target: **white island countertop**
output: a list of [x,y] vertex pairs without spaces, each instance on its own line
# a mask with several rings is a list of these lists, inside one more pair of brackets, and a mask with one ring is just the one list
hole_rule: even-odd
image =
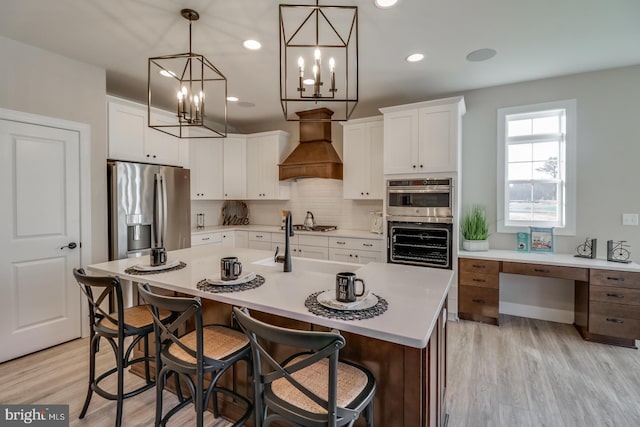
[[[453,281],[453,272],[449,270],[381,263],[371,263],[364,265],[296,258],[292,259],[292,272],[284,274],[282,263],[274,266],[257,264],[253,262],[272,259],[273,254],[269,251],[203,245],[187,249],[168,252],[168,262],[179,260],[188,264],[184,269],[155,274],[139,275],[124,274],[124,270],[136,264],[148,263],[148,257],[126,259],[91,265],[86,268],[92,274],[116,275],[122,278],[166,289],[281,316],[416,348],[426,347]],[[309,312],[304,303],[311,293],[335,288],[335,274],[341,271],[352,271],[365,280],[367,289],[388,301],[388,310],[381,315],[365,320],[340,320],[319,316]],[[204,278],[220,278],[220,258],[226,256],[237,256],[243,265],[243,273],[254,272],[266,278],[265,283],[258,288],[230,293],[214,293],[198,290],[196,284]]]

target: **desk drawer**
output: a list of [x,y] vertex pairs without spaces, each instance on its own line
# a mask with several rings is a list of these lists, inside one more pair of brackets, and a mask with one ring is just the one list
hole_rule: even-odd
[[598,286],[590,285],[589,299],[592,301],[597,301],[616,304],[620,304],[636,306],[640,306],[640,289],[606,286]]
[[489,274],[495,274],[497,275],[500,271],[500,261],[481,260],[475,259],[469,259],[459,258],[459,267],[460,271],[465,271],[474,273]]
[[484,274],[462,270],[459,270],[459,284],[462,285],[488,288],[499,289],[499,274]]
[[508,262],[503,262],[502,271],[504,273],[528,275],[563,279],[583,281],[587,281],[589,269],[572,267],[567,267],[539,264],[535,264]]
[[590,284],[604,286],[623,287],[640,289],[640,273],[626,272],[611,270],[590,269]]
[[614,304],[599,302],[590,302],[589,326],[588,329],[590,333],[615,337],[630,339],[636,339],[640,338],[640,311],[634,306],[619,304]]
[[494,318],[498,318],[499,293],[498,289],[482,288],[484,287],[466,286],[463,285],[459,287],[459,312],[464,313]]

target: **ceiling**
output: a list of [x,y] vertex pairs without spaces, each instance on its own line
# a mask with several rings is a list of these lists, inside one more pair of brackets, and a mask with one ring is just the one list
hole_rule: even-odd
[[[400,0],[392,9],[379,9],[369,0],[321,0],[320,5],[357,5],[359,9],[359,101],[352,118],[377,115],[380,107],[424,100],[478,88],[629,65],[640,64],[640,1],[634,0],[482,0]],[[278,0],[19,0],[2,2],[0,6],[0,35],[35,46],[106,69],[108,93],[144,102],[146,98],[147,58],[188,51],[188,23],[179,13],[182,8],[192,8],[200,13],[200,20],[193,24],[193,51],[205,55],[227,77],[229,94],[239,97],[240,103],[229,103],[228,122],[240,132],[259,123],[273,123],[275,128],[284,121],[279,97]],[[466,61],[467,53],[482,48],[494,48],[498,54],[487,62]],[[260,51],[247,51],[241,43],[248,38],[259,40],[264,45]],[[407,63],[404,58],[412,52],[422,52],[426,59],[417,63]],[[314,4],[313,0],[282,0],[283,3]]]

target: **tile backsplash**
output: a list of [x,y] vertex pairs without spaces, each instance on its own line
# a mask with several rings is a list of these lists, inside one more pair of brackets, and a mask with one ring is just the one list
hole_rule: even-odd
[[[370,212],[382,210],[382,200],[343,200],[343,182],[339,180],[309,178],[291,182],[291,200],[246,201],[249,208],[250,224],[281,225],[281,210],[291,210],[294,224],[302,224],[307,211],[312,211],[317,225],[336,225],[339,229],[370,230]],[[224,201],[192,201],[192,223],[195,227],[197,213],[205,213],[205,225],[216,225],[222,223],[221,211]]]

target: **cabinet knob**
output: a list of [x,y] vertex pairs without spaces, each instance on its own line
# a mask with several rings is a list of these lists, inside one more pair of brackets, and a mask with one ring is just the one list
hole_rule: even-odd
[[226,198],[228,195],[227,193],[224,194]]
[[422,164],[418,167],[423,168],[423,165]]
[[153,158],[156,158],[156,155],[153,155]]
[[366,195],[369,195],[369,192],[366,192]]
[[353,257],[353,255],[351,254],[348,255],[351,257]]
[[146,157],[149,158],[151,156],[147,154]]
[[364,192],[361,192],[361,195],[364,195]]
[[416,167],[416,165],[414,165],[411,167],[415,169]]

